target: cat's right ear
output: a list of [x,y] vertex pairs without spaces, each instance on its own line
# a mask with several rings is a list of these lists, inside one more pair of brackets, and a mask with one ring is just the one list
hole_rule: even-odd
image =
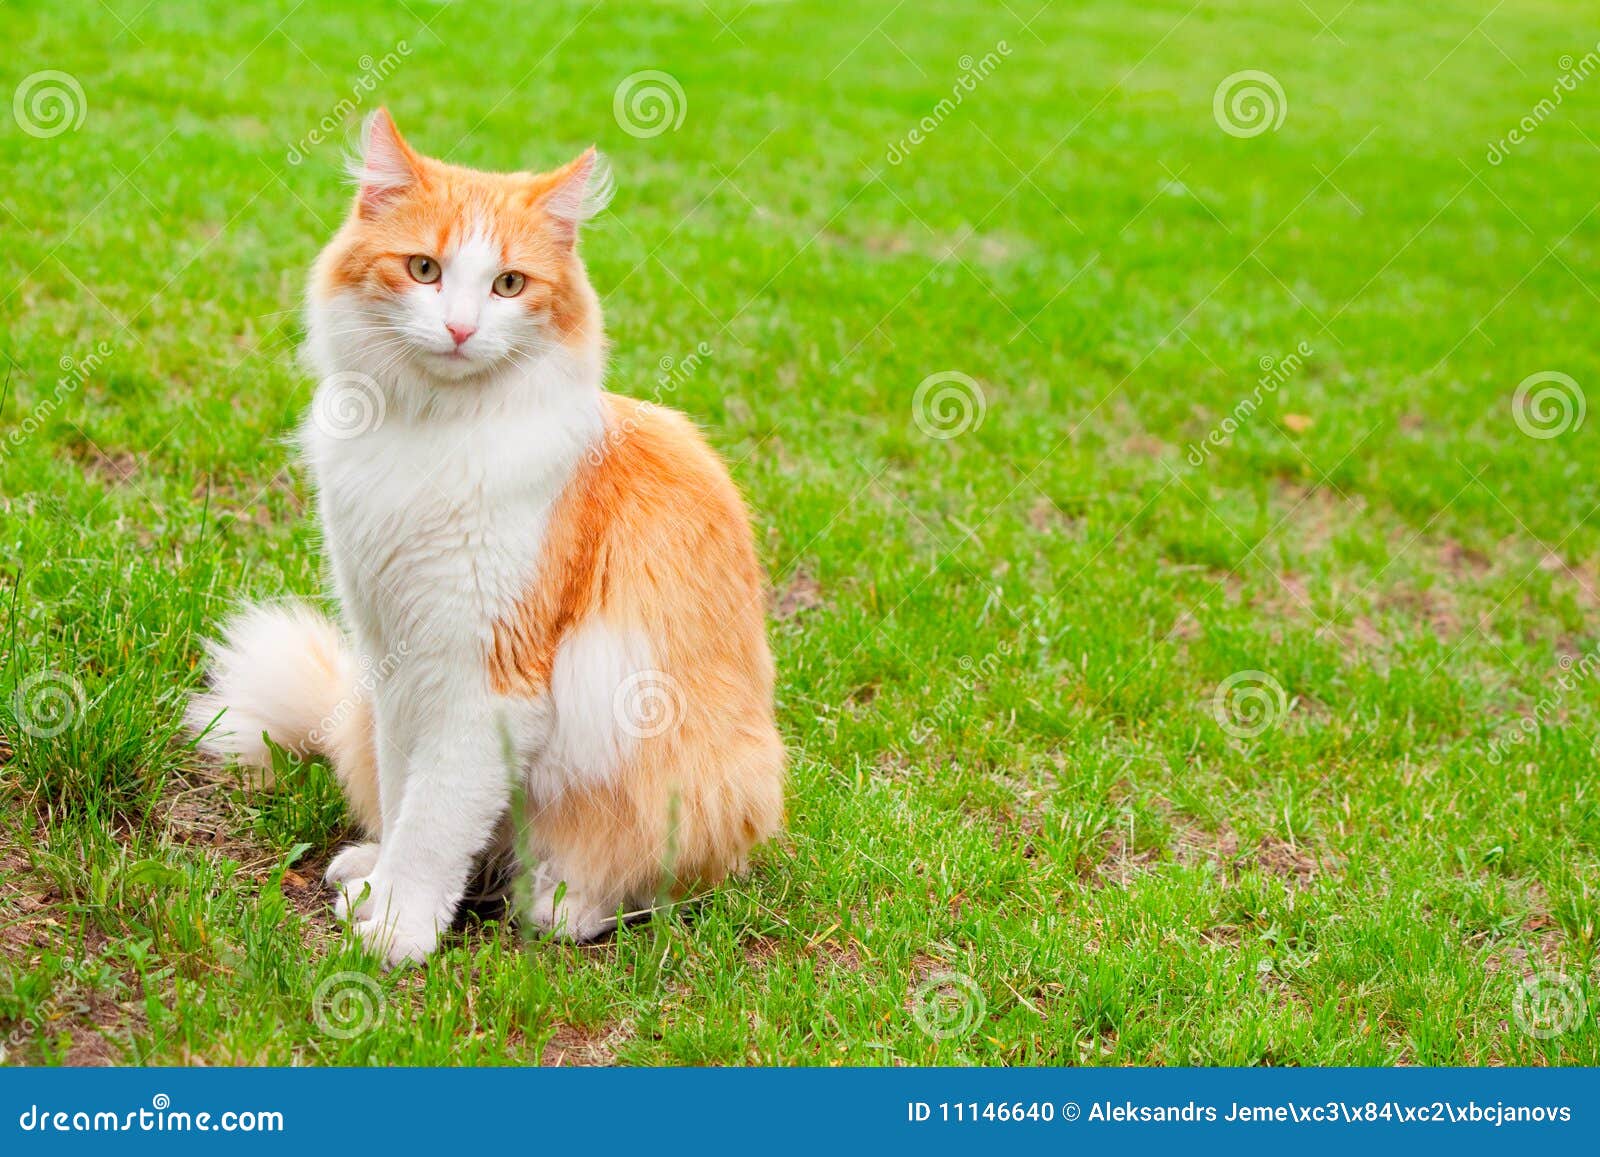
[[402,193],[420,180],[420,158],[403,139],[387,109],[381,107],[367,117],[363,125],[361,156],[353,159],[350,168],[352,177],[359,185],[358,212],[365,216],[375,215]]
[[605,210],[614,193],[614,181],[606,159],[592,145],[584,153],[556,171],[533,178],[534,188],[533,201],[543,209],[556,236],[569,247],[575,242],[579,226]]

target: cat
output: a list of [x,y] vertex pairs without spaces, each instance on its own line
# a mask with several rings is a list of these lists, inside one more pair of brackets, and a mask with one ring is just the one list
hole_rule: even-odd
[[495,174],[458,167],[418,154],[382,108],[365,123],[353,210],[315,264],[308,293],[306,357],[322,379],[299,441],[313,484],[334,588],[348,635],[307,605],[246,607],[209,646],[208,687],[191,701],[188,719],[205,749],[263,767],[271,763],[262,735],[291,752],[329,757],[365,841],[343,848],[326,869],[338,914],[388,966],[428,958],[453,920],[477,866],[513,855],[526,883],[522,917],[579,942],[610,931],[622,915],[742,870],[750,850],[782,826],[785,753],[774,719],[774,669],[765,634],[764,582],[747,510],[724,465],[681,413],[604,392],[605,347],[599,303],[578,253],[578,230],[610,197],[609,170],[592,148],[555,172]]

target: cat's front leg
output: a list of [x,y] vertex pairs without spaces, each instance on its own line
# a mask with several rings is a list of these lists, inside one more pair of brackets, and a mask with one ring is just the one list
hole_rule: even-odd
[[348,917],[368,948],[382,955],[388,966],[423,960],[436,949],[440,935],[450,927],[478,854],[489,844],[510,800],[510,780],[497,728],[488,720],[456,719],[420,740],[409,757],[403,789],[392,823],[386,814],[384,837],[371,873],[346,885]]
[[384,956],[387,965],[426,958],[452,921],[480,854],[493,842],[509,803],[514,775],[547,748],[554,719],[548,694],[529,697],[465,696],[449,710],[435,715],[402,756],[388,762],[401,775],[385,779],[383,838],[370,873],[345,883],[336,910],[339,918],[350,920],[367,945]]

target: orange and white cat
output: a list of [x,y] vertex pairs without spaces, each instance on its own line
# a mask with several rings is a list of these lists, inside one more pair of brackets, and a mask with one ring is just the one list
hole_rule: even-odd
[[[449,165],[415,153],[382,109],[368,120],[353,212],[315,264],[309,292],[307,353],[322,381],[302,436],[346,634],[308,607],[255,606],[235,617],[212,648],[209,685],[189,714],[207,749],[266,765],[262,732],[290,751],[326,753],[369,840],[345,848],[328,867],[340,913],[389,964],[426,958],[451,923],[477,864],[516,851],[532,881],[530,918],[558,934],[587,940],[666,893],[720,880],[781,823],[784,752],[773,718],[773,668],[765,636],[762,579],[746,510],[724,467],[684,416],[602,391],[605,349],[599,305],[576,249],[579,227],[610,195],[604,167],[592,149],[554,173],[489,174]],[[349,408],[353,389],[363,417],[354,427],[324,417]]]

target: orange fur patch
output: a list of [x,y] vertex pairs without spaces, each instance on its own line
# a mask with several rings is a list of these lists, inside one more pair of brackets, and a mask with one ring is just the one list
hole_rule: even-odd
[[608,394],[605,451],[583,467],[554,512],[537,581],[513,615],[497,625],[488,658],[491,681],[500,694],[536,695],[546,690],[560,641],[577,625],[597,614],[613,627],[641,630],[650,641],[654,662],[682,689],[683,715],[668,733],[641,742],[629,767],[610,783],[569,793],[529,818],[536,847],[589,878],[617,881],[626,892],[649,886],[671,855],[670,876],[679,881],[712,882],[740,865],[750,847],[781,823],[783,751],[772,718],[773,669],[765,638],[763,583],[743,502],[724,468],[691,424],[676,412]]

